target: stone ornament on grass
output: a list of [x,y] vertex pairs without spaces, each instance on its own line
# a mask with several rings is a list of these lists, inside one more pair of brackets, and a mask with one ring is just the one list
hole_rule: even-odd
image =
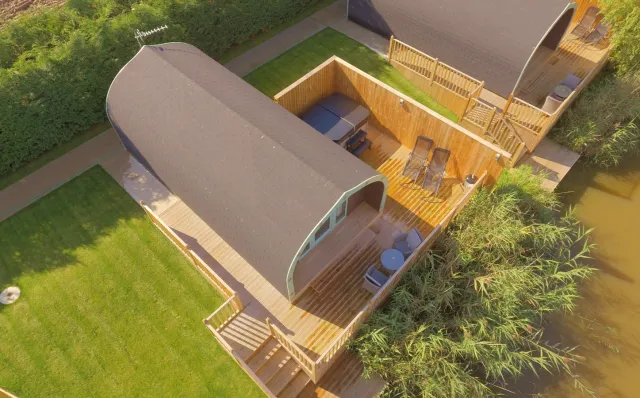
[[3,290],[0,294],[0,302],[1,304],[8,305],[14,303],[19,297],[21,292],[19,288],[15,286],[11,286]]

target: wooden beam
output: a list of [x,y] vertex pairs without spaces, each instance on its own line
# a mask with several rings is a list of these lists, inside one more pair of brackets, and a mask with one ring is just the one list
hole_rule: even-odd
[[504,116],[506,116],[506,113],[512,102],[514,97],[514,93],[512,92],[509,97],[503,109],[502,114]]

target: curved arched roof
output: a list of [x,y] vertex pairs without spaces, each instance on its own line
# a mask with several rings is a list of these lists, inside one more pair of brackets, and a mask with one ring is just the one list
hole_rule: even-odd
[[567,10],[573,15],[575,4],[562,0],[349,0],[348,11],[350,19],[384,36],[394,35],[398,39],[479,80],[484,80],[487,88],[505,97],[513,91],[531,56],[558,20],[563,26],[555,34],[563,35],[572,18],[560,20]]
[[331,210],[345,192],[371,179],[380,179],[379,173],[322,135],[193,46],[185,43],[172,43],[155,46],[145,46],[116,76],[107,95],[107,115],[128,150],[178,196],[279,291],[287,298],[286,276],[291,263],[307,237]]

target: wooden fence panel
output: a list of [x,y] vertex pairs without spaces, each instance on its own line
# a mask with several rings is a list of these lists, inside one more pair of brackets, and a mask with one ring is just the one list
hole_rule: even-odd
[[456,114],[460,120],[464,114],[470,98],[479,96],[483,86],[483,82],[477,80],[404,43],[393,38],[390,42],[389,61],[402,75],[423,91]]
[[335,64],[329,60],[304,76],[274,97],[274,101],[295,115],[299,116],[309,109],[323,98],[335,93]]
[[459,126],[408,97],[341,60],[336,59],[338,66],[336,73],[336,87],[339,92],[368,108],[371,112],[371,121],[382,131],[393,136],[403,145],[412,149],[418,135],[425,135],[434,140],[436,146],[451,150],[452,155],[447,166],[447,174],[462,180],[468,174],[480,175],[484,170],[490,170],[489,180],[493,182],[511,155],[507,152]]

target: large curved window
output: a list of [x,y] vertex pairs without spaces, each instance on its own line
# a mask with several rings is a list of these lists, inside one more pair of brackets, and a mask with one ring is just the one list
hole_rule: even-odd
[[302,258],[325,237],[332,230],[346,218],[347,212],[347,203],[348,199],[341,201],[310,236],[297,260]]

